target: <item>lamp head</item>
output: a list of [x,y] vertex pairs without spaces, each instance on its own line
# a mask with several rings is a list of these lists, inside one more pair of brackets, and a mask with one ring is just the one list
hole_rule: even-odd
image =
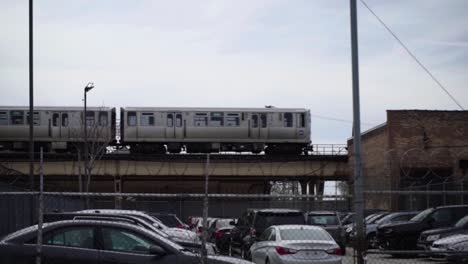
[[85,89],[85,93],[89,91],[94,88],[94,83],[90,82],[86,85]]

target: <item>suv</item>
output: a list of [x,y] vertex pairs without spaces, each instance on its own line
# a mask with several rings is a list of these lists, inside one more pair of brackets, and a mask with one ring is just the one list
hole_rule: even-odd
[[344,228],[342,224],[338,213],[330,211],[311,211],[306,214],[306,220],[307,224],[311,225],[320,226],[324,228],[334,239],[339,246],[343,255],[345,254],[346,246],[346,236]]
[[[231,232],[231,240],[229,246],[229,255],[239,254],[243,259],[250,259],[249,252],[250,247],[254,243],[257,236],[260,236],[263,231],[269,227],[275,225],[291,225],[293,224],[302,225],[306,224],[303,212],[299,210],[285,209],[247,209],[235,225]],[[230,223],[234,226],[234,220]]]
[[458,205],[456,206],[444,206],[426,209],[415,216],[408,221],[397,223],[391,223],[382,225],[377,228],[377,237],[379,248],[389,250],[406,250],[417,249],[417,242],[419,237],[422,232],[430,229],[448,227],[453,225],[464,216],[468,214],[468,205]]

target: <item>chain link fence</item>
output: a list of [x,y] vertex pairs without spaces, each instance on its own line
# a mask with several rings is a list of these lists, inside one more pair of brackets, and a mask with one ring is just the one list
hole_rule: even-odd
[[113,263],[178,263],[215,263],[215,259],[224,263],[242,263],[243,259],[259,263],[355,263],[355,248],[359,245],[366,247],[365,256],[367,263],[431,263],[435,259],[442,262],[465,263],[468,255],[468,207],[463,205],[462,196],[467,195],[465,191],[399,191],[367,190],[365,194],[367,202],[378,200],[383,204],[398,206],[401,202],[428,197],[432,201],[441,201],[438,208],[425,207],[421,201],[417,206],[400,209],[368,207],[365,211],[366,219],[366,234],[364,240],[357,239],[353,222],[352,197],[347,195],[318,196],[314,195],[256,195],[208,194],[208,218],[203,222],[203,194],[93,193],[25,192],[0,192],[0,228],[2,239],[0,246],[1,263]]

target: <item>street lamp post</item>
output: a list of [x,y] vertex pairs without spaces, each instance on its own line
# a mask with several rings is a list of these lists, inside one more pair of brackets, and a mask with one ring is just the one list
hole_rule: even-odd
[[91,82],[89,82],[84,89],[84,115],[83,119],[84,135],[84,155],[85,161],[84,159],[85,165],[85,178],[88,179],[89,175],[89,168],[88,159],[89,161],[88,144],[87,125],[87,92],[94,88],[94,84]]

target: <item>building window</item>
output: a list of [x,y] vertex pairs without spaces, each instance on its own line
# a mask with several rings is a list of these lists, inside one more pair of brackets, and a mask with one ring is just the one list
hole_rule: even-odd
[[267,126],[267,115],[265,114],[261,114],[260,119],[261,117],[261,126],[262,128],[266,128]]
[[99,112],[99,125],[102,126],[107,126],[108,124],[108,113],[103,111]]
[[224,125],[224,113],[220,112],[212,112],[211,115],[210,122],[210,126],[219,127]]
[[167,127],[173,127],[174,125],[173,118],[173,114],[167,114]]
[[8,125],[8,113],[5,111],[1,111],[0,114],[0,125]]
[[13,125],[24,125],[24,111],[10,111],[10,124]]
[[67,127],[69,122],[68,113],[62,113],[62,125],[63,127]]
[[176,113],[176,127],[182,127],[182,114],[178,113],[177,115]]
[[86,111],[86,125],[89,126],[94,126],[95,124],[95,115],[94,111]]
[[141,113],[140,118],[140,125],[143,126],[154,126],[155,122],[154,115],[154,113]]
[[226,126],[239,126],[239,114],[235,114],[229,113],[231,114],[227,114],[226,121]]
[[128,112],[127,115],[127,125],[130,126],[136,126],[137,124],[137,119],[136,112]]
[[[39,112],[32,112],[34,113],[33,116],[33,123],[35,126],[40,125],[40,117]],[[27,117],[27,124],[29,125],[30,122],[29,111],[26,113]]]
[[208,121],[207,114],[205,113],[196,113],[194,119],[194,126],[199,127],[203,127],[207,126],[207,119]]
[[292,113],[284,113],[284,127],[292,127],[293,125],[293,117]]
[[257,128],[258,126],[258,115],[252,115],[252,126],[253,128]]

